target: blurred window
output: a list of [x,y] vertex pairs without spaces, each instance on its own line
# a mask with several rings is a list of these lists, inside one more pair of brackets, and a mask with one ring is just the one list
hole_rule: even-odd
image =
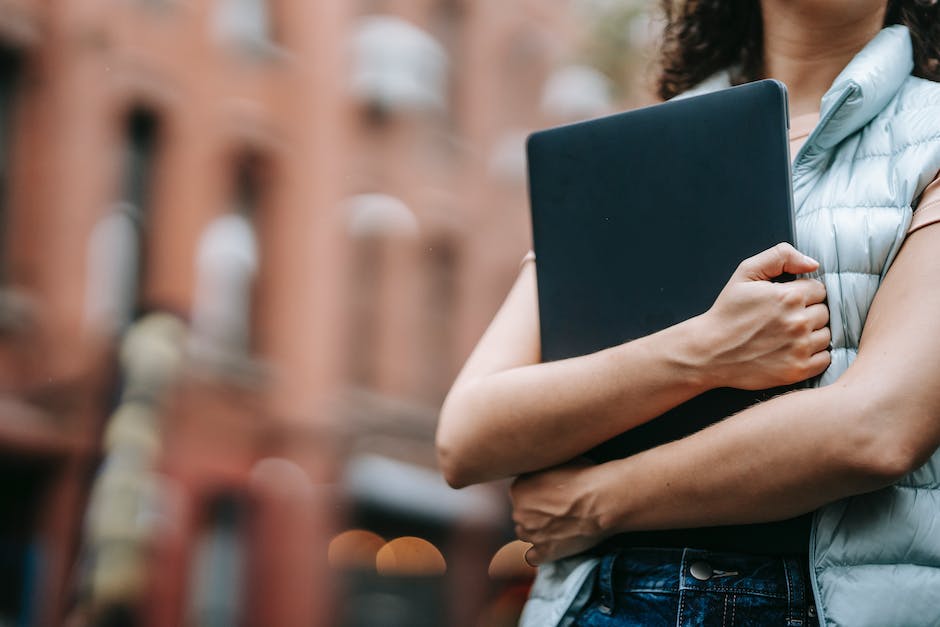
[[119,196],[92,231],[88,247],[88,286],[86,292],[86,318],[93,327],[107,334],[123,332],[141,306],[142,288],[147,269],[147,234],[152,198],[153,181],[158,149],[159,119],[152,111],[135,107],[125,119]]
[[383,291],[388,288],[383,267],[390,240],[406,240],[418,237],[419,225],[416,216],[402,200],[389,195],[372,193],[353,196],[346,203],[348,233],[353,240],[351,324],[351,376],[354,383],[367,387],[376,384],[375,359],[376,347],[379,341],[383,298]]
[[238,160],[229,210],[212,221],[204,231],[197,248],[197,283],[193,313],[193,329],[195,346],[204,357],[221,358],[247,354],[257,348],[255,340],[257,334],[253,316],[255,284],[259,266],[259,249],[255,223],[258,216],[261,192],[261,174],[257,157],[247,156]]
[[446,93],[448,56],[439,42],[427,32],[400,18],[387,15],[373,15],[360,19],[354,30],[353,43],[355,56],[352,80],[353,92],[363,105],[378,119],[388,114],[419,113],[444,110],[446,106]]
[[12,160],[14,123],[14,114],[20,82],[21,66],[21,56],[14,51],[0,47],[0,282],[4,282],[7,278],[6,238],[8,222],[8,208]]
[[225,627],[243,624],[246,592],[248,541],[248,508],[241,498],[233,494],[220,494],[210,502],[206,519],[195,543],[190,571],[190,580],[192,584],[188,606],[188,625],[204,627]]
[[141,234],[132,204],[126,202],[118,202],[110,208],[106,215],[93,227],[88,246],[88,284],[86,292],[86,319],[92,327],[106,335],[123,331],[131,324],[138,298],[138,272]]
[[273,16],[269,4],[266,0],[217,0],[213,20],[213,28],[215,36],[223,43],[262,49],[269,47],[274,40]]
[[145,109],[135,109],[128,117],[126,132],[124,162],[123,199],[131,204],[141,225],[146,224],[146,213],[149,208],[151,189],[158,137],[158,117],[152,112]]
[[133,304],[138,306],[147,269],[148,251],[148,241],[147,234],[150,224],[150,212],[152,208],[153,183],[158,146],[159,120],[153,112],[145,109],[136,109],[128,116],[124,151],[122,208],[129,212],[138,229],[137,276],[136,291]]

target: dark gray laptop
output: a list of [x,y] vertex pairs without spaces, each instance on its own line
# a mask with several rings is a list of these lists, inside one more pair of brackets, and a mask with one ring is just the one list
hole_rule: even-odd
[[[529,179],[540,315],[542,357],[546,361],[587,354],[653,333],[709,309],[740,261],[781,241],[795,241],[787,129],[788,118],[785,86],[776,81],[766,80],[533,134],[528,141]],[[707,393],[590,451],[588,456],[599,462],[623,457],[687,435],[783,390],[753,391],[719,389]],[[725,540],[708,537],[696,539],[703,548],[727,548]],[[662,538],[634,544],[665,544]]]

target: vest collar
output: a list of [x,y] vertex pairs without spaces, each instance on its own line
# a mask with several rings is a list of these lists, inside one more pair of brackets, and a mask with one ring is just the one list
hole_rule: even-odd
[[[819,123],[804,145],[802,152],[806,152],[811,146],[818,149],[813,151],[817,153],[829,150],[872,120],[892,99],[913,70],[913,48],[907,26],[895,25],[883,29],[856,55],[836,78],[821,100]],[[730,73],[726,70],[717,73],[676,98],[683,98],[730,87]]]
[[913,69],[913,50],[909,32],[905,26],[897,25],[881,30],[849,63],[837,77],[822,99],[820,111],[820,122],[816,130],[807,141],[824,150],[830,149],[871,121],[890,102]]

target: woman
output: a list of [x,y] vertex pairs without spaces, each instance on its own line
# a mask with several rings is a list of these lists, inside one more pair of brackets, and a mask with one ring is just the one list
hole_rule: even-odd
[[[940,7],[935,0],[668,0],[660,95],[694,94],[762,77],[775,77],[789,86],[797,239],[811,260],[784,246],[743,262],[709,313],[649,337],[578,359],[540,365],[534,266],[525,262],[515,286],[455,383],[442,412],[437,441],[442,470],[453,486],[520,474],[512,489],[517,534],[533,544],[526,559],[542,565],[523,622],[532,625],[780,624],[881,625],[940,625],[940,468],[940,284]],[[713,386],[764,387],[821,373],[820,386],[774,398],[679,441],[602,465],[564,464],[595,445]],[[804,552],[778,552],[768,543],[767,556],[710,551],[696,546],[635,547],[616,542],[626,532],[768,522],[814,511]],[[780,272],[811,273],[826,287],[831,345],[820,286],[808,277],[787,287],[767,281]]]

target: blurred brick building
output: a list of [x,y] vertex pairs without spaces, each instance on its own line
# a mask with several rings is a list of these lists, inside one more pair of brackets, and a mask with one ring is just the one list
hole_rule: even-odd
[[[0,625],[115,624],[179,625],[473,625],[493,613],[497,589],[486,573],[495,550],[510,537],[499,487],[452,493],[434,473],[433,438],[437,410],[447,388],[514,278],[529,240],[523,138],[535,128],[608,112],[611,87],[599,73],[575,62],[585,20],[572,1],[524,0],[0,0],[0,507]],[[381,568],[385,540],[419,535],[414,564]]]

